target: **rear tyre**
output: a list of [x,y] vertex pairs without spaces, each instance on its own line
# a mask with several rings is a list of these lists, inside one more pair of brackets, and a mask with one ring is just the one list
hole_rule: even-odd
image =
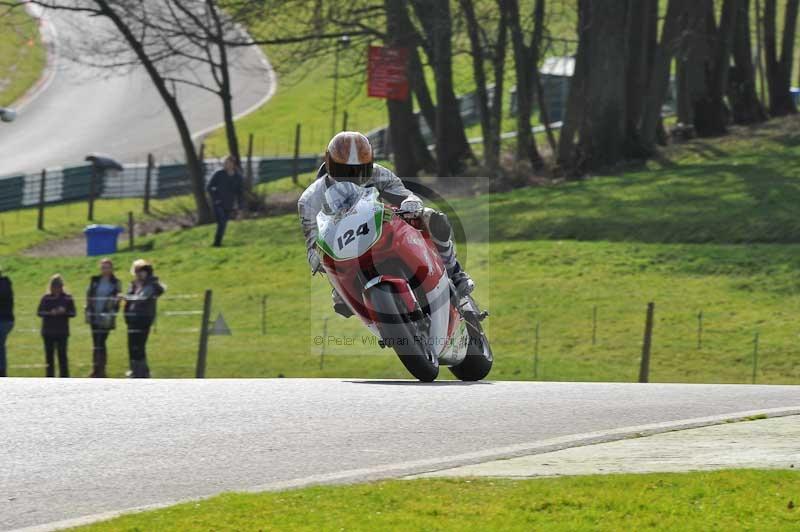
[[368,296],[374,310],[387,318],[377,325],[385,344],[394,349],[404,366],[414,377],[423,382],[432,382],[437,378],[439,371],[438,358],[431,356],[424,340],[423,328],[419,322],[408,319],[404,321],[399,318],[408,315],[404,304],[399,300],[399,296],[391,291],[388,285],[378,285],[371,290]]
[[477,317],[476,312],[465,317],[467,324],[470,340],[466,357],[460,364],[449,368],[452,373],[461,381],[478,381],[483,379],[490,373],[493,363],[493,354],[488,339],[483,331],[480,321]]

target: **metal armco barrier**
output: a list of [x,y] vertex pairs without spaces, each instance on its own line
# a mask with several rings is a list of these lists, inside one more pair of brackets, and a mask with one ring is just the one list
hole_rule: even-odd
[[[44,191],[44,204],[52,204],[89,199],[93,169],[90,163],[79,166],[47,169]],[[101,172],[96,187],[96,197],[110,199],[119,198],[144,197],[147,177],[147,163],[125,164],[121,172]],[[42,172],[28,174],[0,176],[0,212],[38,205],[40,200]],[[155,165],[152,172],[150,189],[152,198],[162,198],[191,193],[191,185],[184,163]],[[253,163],[256,184],[265,183],[293,175],[294,157],[254,158]],[[322,160],[316,154],[298,157],[298,171],[304,173],[316,170]],[[221,167],[221,162],[215,159],[205,161],[206,181]]]

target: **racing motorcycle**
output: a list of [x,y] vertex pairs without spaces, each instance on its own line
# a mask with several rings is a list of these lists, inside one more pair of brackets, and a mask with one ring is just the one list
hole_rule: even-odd
[[472,296],[459,297],[430,236],[418,221],[406,220],[398,214],[397,209],[380,202],[377,189],[340,181],[327,189],[321,211],[316,220],[319,232],[317,242],[323,256],[322,265],[332,284],[350,308],[377,337],[381,347],[393,349],[408,371],[421,382],[432,382],[438,377],[440,366],[447,366],[458,379],[465,381],[477,381],[486,377],[492,368],[493,357],[490,345],[481,324],[489,313],[481,311]]

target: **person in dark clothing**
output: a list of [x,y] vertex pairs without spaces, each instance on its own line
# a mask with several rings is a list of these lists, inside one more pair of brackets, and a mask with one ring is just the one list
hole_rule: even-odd
[[101,274],[92,277],[87,292],[87,301],[85,310],[86,322],[90,325],[93,343],[93,368],[89,378],[106,378],[107,351],[106,342],[109,335],[116,325],[116,315],[119,309],[119,296],[122,291],[120,280],[116,278],[113,272],[113,264],[110,259],[105,258],[100,261]]
[[165,289],[154,274],[152,266],[146,260],[140,259],[133,262],[131,272],[135,278],[126,294],[122,297],[125,301],[125,318],[128,328],[128,343],[130,366],[130,376],[134,378],[150,378],[150,370],[147,362],[146,345],[150,330],[156,316],[156,300],[164,293]]
[[13,288],[11,280],[0,272],[0,377],[7,377],[7,362],[6,343],[7,337],[13,328],[14,324],[14,301]]
[[236,210],[240,208],[242,203],[242,194],[243,180],[236,161],[231,155],[224,160],[224,168],[214,173],[206,188],[211,197],[217,225],[213,247],[221,247],[228,220],[234,216]]
[[46,370],[46,377],[55,377],[55,366],[54,357],[56,350],[58,354],[59,374],[62,378],[69,377],[68,356],[69,319],[75,317],[76,310],[73,298],[65,292],[63,278],[57,274],[50,279],[49,293],[44,295],[40,302],[37,313],[42,319],[42,325],[41,332],[44,342],[47,369]]

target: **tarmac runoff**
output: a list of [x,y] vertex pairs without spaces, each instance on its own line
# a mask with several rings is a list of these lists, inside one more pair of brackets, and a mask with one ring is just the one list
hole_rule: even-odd
[[502,460],[498,460],[436,471],[405,478],[458,477],[530,478],[563,476],[608,474],[683,472],[729,469],[792,469],[800,471],[800,415],[737,422],[658,434]]

